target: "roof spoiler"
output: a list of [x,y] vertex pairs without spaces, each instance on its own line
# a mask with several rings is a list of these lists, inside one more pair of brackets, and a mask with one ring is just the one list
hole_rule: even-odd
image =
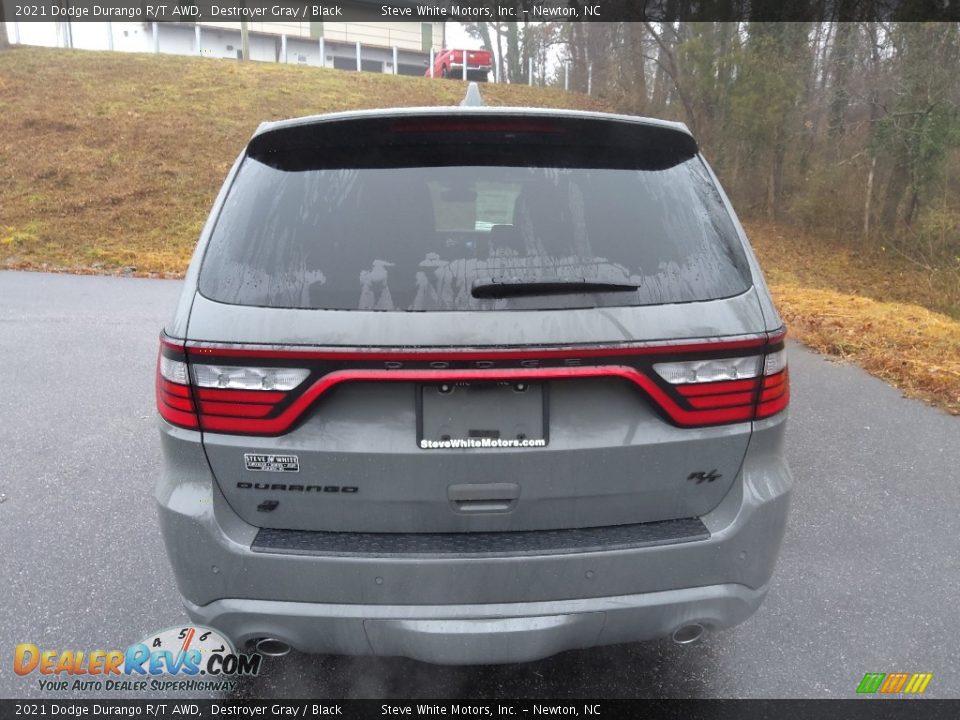
[[296,171],[335,168],[382,168],[463,165],[519,165],[533,167],[663,170],[694,157],[699,150],[693,137],[679,125],[649,124],[615,116],[530,112],[518,108],[494,112],[495,108],[465,106],[452,113],[450,108],[428,108],[415,112],[379,112],[270,127],[254,137],[247,146],[247,156],[277,169]]

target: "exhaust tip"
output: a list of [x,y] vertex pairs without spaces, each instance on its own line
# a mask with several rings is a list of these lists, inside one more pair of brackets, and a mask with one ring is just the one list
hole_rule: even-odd
[[705,628],[698,623],[691,623],[678,628],[673,632],[671,637],[676,644],[681,645],[687,645],[692,644],[700,640],[704,632]]
[[272,657],[281,657],[287,655],[291,649],[289,645],[284,641],[273,638],[262,638],[255,643],[255,647],[257,652],[265,656]]

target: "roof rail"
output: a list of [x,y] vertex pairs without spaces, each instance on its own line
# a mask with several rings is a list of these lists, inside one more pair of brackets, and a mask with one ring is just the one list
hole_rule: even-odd
[[460,107],[484,107],[485,104],[481,96],[477,82],[470,82],[468,86],[467,91],[463,99],[460,103]]

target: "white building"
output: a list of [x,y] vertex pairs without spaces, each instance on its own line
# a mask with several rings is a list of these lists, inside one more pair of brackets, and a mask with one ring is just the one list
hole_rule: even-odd
[[[422,76],[427,69],[431,50],[438,51],[444,46],[444,26],[442,22],[371,22],[252,22],[248,24],[251,60],[258,61],[301,64],[350,70]],[[240,22],[201,21],[196,23],[145,23],[131,33],[128,28],[122,29],[124,40],[137,38],[141,51],[235,59],[241,56]],[[124,49],[133,49],[127,41],[124,45]]]

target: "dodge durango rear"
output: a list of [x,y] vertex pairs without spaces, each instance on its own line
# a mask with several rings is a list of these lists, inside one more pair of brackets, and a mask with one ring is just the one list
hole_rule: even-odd
[[671,637],[683,644],[748,619],[766,595],[786,521],[791,479],[781,448],[790,394],[784,329],[735,213],[685,125],[604,113],[480,107],[470,102],[458,108],[419,108],[332,114],[261,125],[237,159],[203,229],[176,313],[161,335],[155,387],[164,460],[156,491],[165,542],[187,613],[195,622],[215,628],[237,643],[321,653],[395,655],[448,664],[524,662],[570,649]]

